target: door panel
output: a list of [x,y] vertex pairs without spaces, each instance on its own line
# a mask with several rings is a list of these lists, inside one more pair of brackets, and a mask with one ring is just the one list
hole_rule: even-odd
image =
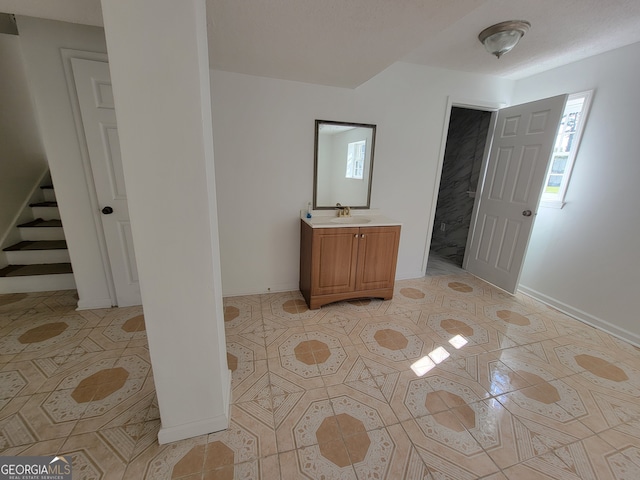
[[119,141],[117,130],[117,126],[109,126],[101,125],[102,131],[102,141],[106,149],[105,155],[107,156],[105,164],[108,176],[109,186],[111,190],[111,198],[126,201],[126,193]]
[[515,251],[522,223],[508,219],[506,219],[505,228],[500,243],[500,248],[498,248],[498,258],[496,267],[504,271],[510,271],[513,264]]
[[509,171],[509,167],[513,150],[512,148],[501,148],[497,154],[497,163],[491,180],[489,198],[493,200],[502,200],[504,196],[505,188],[507,181],[507,174]]
[[356,285],[356,290],[380,289],[392,287],[394,283],[400,227],[362,227],[360,231],[360,237],[358,255],[358,271]]
[[526,216],[527,211],[536,212],[562,113],[567,95],[555,97],[504,109],[499,112],[492,145],[484,175],[485,179],[475,215],[475,224],[466,263],[467,271],[513,294],[516,290],[535,215]]
[[480,240],[476,257],[479,261],[488,262],[490,258],[491,242],[494,237],[498,219],[498,217],[486,214],[484,215],[479,236]]
[[312,281],[312,295],[323,295],[349,292],[355,289],[359,228],[331,228],[316,231],[316,239],[312,247],[312,270],[314,274]]
[[119,143],[116,118],[108,63],[73,58],[71,61],[80,108],[97,198],[101,209],[109,205],[114,213],[101,215],[102,224],[116,293],[117,306],[140,305],[141,301],[139,282],[129,218],[126,190]]

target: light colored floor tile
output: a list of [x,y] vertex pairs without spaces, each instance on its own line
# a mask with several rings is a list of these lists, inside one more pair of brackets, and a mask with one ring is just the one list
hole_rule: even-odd
[[475,440],[451,411],[444,411],[436,414],[404,422],[402,425],[413,444],[417,447],[429,469],[433,472],[445,471],[454,466],[453,470],[459,469],[460,478],[474,478],[470,475],[482,476],[494,473],[499,469],[496,465]]
[[80,435],[74,435],[69,437],[62,446],[58,454],[71,456],[72,464],[73,478],[83,479],[100,478],[115,480],[123,479],[127,464],[120,456],[105,443],[101,439],[99,433],[93,432]]
[[438,275],[396,282],[393,300],[366,299],[340,302],[309,311],[299,291],[224,298],[224,315],[228,364],[232,372],[231,424],[229,430],[160,446],[157,442],[160,420],[141,306],[75,312],[76,292],[0,295],[0,452],[5,455],[51,455],[64,452],[74,456],[74,478],[153,479],[283,478],[388,479],[617,479],[640,478],[640,349],[573,319],[522,294],[511,296],[468,274],[441,271]]
[[553,453],[549,452],[503,470],[503,472],[509,479],[518,480],[583,480],[573,472],[569,471],[561,459]]

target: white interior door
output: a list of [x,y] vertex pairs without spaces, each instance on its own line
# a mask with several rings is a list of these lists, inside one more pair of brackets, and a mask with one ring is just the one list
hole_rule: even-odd
[[72,58],[72,68],[80,107],[97,197],[101,210],[102,222],[117,299],[117,304],[120,306],[141,305],[141,297],[131,231],[114,104],[108,63],[104,62]]
[[471,242],[465,258],[466,268],[469,272],[511,293],[515,293],[547,170],[567,96],[563,95],[500,110],[486,167],[482,189],[474,217]]

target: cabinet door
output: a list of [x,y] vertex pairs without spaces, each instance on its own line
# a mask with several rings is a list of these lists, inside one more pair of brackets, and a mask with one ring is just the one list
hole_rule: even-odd
[[360,228],[356,290],[363,290],[387,288],[392,288],[394,284],[400,229],[399,225],[390,227],[370,227]]
[[355,290],[358,243],[359,243],[359,228],[330,228],[326,229],[314,229],[313,234],[312,257],[312,290],[311,295],[322,295],[349,292]]

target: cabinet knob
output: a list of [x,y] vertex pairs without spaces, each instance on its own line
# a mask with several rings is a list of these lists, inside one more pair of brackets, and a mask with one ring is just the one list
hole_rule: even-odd
[[360,235],[356,234],[355,233],[354,238],[358,238],[358,236]]
[[365,234],[363,234],[362,233],[361,238],[365,238]]

